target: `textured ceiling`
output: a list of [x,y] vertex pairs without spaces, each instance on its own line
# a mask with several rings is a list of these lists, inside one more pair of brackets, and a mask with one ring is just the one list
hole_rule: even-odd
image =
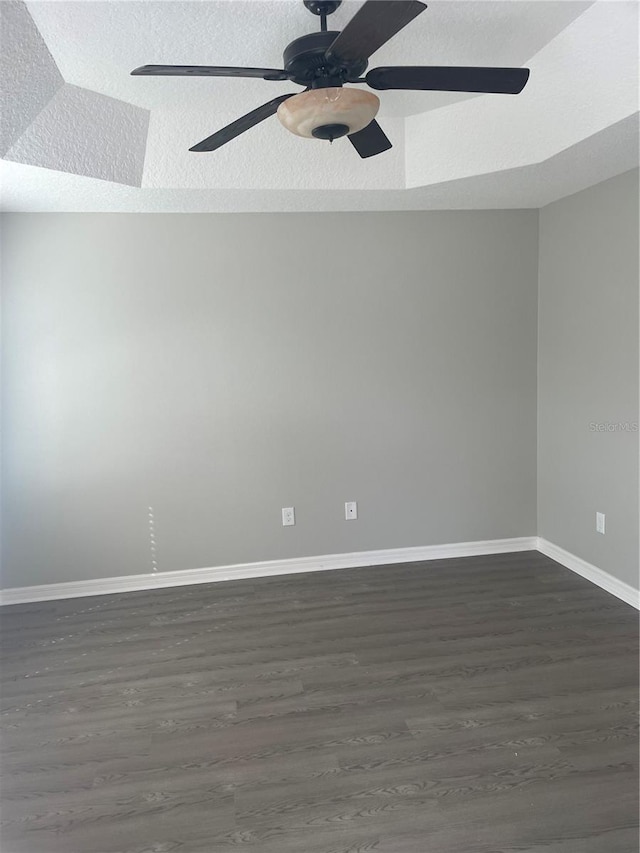
[[[521,96],[381,92],[380,121],[395,147],[371,160],[360,160],[345,139],[329,144],[293,137],[271,118],[213,154],[193,154],[188,146],[292,85],[247,79],[173,78],[131,78],[129,70],[144,63],[282,65],[281,51],[290,40],[318,26],[299,0],[236,0],[87,2],[3,0],[0,5],[3,22],[2,207],[9,210],[287,210],[412,209],[537,206],[637,165],[638,137],[638,5],[634,2],[433,0],[428,10],[375,54],[369,65],[396,64],[527,65],[532,78]],[[347,0],[329,22],[340,30],[362,3]]]
[[[301,35],[319,29],[319,19],[308,12],[300,0],[223,0],[216,2],[58,2],[28,2],[28,8],[66,81],[149,109],[182,108],[187,98],[192,110],[204,110],[215,124],[218,115],[237,115],[286,90],[287,84],[247,79],[226,79],[130,78],[129,70],[146,63],[250,65],[281,68],[284,46]],[[556,1],[516,2],[467,0],[463,2],[436,2],[375,54],[369,66],[398,64],[523,65],[591,4],[584,2]],[[470,97],[460,94],[386,92],[382,100],[381,115],[410,115]],[[358,0],[346,0],[329,20],[330,29],[342,29],[362,3]]]

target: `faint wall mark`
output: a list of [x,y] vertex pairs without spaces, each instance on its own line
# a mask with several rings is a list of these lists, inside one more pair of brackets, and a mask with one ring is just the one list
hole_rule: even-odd
[[148,506],[148,516],[149,536],[151,560],[152,571],[158,571],[157,554],[157,546],[155,526],[155,518],[153,506]]

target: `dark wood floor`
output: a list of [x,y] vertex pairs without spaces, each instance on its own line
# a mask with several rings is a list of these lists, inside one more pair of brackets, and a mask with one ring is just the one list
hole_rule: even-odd
[[635,610],[537,553],[524,553],[204,585],[4,608],[2,615],[2,853],[424,853],[638,853],[638,618]]

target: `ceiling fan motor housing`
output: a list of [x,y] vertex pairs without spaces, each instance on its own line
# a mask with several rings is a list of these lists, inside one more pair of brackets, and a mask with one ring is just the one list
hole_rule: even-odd
[[336,31],[320,31],[310,33],[294,40],[285,49],[283,55],[284,67],[294,82],[304,86],[320,87],[325,79],[327,85],[336,86],[336,79],[346,82],[354,82],[359,79],[367,68],[367,60],[327,60],[326,52],[340,33]]

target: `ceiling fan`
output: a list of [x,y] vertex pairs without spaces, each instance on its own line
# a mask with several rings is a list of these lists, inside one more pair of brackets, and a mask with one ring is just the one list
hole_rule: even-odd
[[289,81],[305,87],[303,92],[280,95],[238,119],[190,148],[197,152],[213,151],[275,113],[286,128],[299,136],[330,140],[347,135],[360,157],[366,158],[387,150],[393,146],[375,119],[380,103],[376,94],[358,89],[345,88],[344,84],[365,84],[376,90],[428,90],[462,92],[519,94],[529,78],[529,70],[524,68],[413,66],[376,67],[363,76],[371,55],[428,7],[419,0],[367,0],[341,32],[327,30],[327,16],[334,13],[343,0],[303,0],[305,7],[321,19],[321,30],[297,38],[284,49],[282,69],[246,67],[146,65],[132,70],[131,75],[242,77],[251,77],[274,81]]

